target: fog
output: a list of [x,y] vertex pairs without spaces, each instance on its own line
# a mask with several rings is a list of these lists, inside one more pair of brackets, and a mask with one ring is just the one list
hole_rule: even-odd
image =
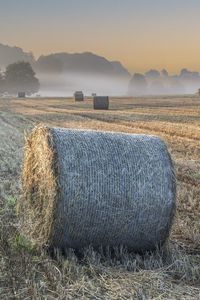
[[61,74],[50,74],[45,73],[41,74],[37,74],[40,82],[41,87],[39,93],[41,97],[69,97],[73,95],[75,91],[79,90],[83,91],[84,95],[89,96],[94,92],[98,95],[119,96],[136,96],[161,95],[195,94],[200,87],[200,79],[198,78],[193,79],[181,78],[178,76],[174,76],[160,77],[156,79],[148,78],[144,76],[144,81],[137,80],[133,80],[134,76],[131,80],[114,77],[86,74],[69,73]]
[[[200,76],[199,72],[189,70],[184,68],[177,74],[169,74],[166,69],[161,70],[151,69],[143,74],[137,73],[131,75],[127,69],[118,61],[111,61],[101,56],[90,52],[78,53],[57,53],[46,55],[41,55],[37,60],[29,53],[24,52],[21,48],[7,46],[0,43],[0,95],[6,93],[14,96],[19,91],[25,91],[27,95],[38,94],[42,96],[63,97],[72,96],[76,90],[82,90],[86,96],[95,93],[99,95],[118,96],[168,95],[195,94],[200,87]],[[19,77],[16,71],[12,73],[12,76],[6,76],[5,68],[14,62],[24,62],[30,62],[36,78],[32,78],[27,84],[27,76],[24,68],[19,72],[25,76]],[[40,80],[40,91],[36,93],[38,89],[37,78]]]
[[129,81],[124,79],[106,76],[95,75],[87,74],[68,73],[62,74],[41,74],[36,74],[39,79],[41,88],[40,89],[39,94],[44,97],[47,96],[52,96],[50,97],[57,96],[57,97],[72,96],[76,90],[81,90],[86,95],[91,96],[92,93],[95,93],[99,95],[118,96],[123,96],[127,95],[128,85]]
[[160,72],[156,70],[151,70],[145,73],[146,74],[135,73],[131,79],[128,86],[128,94],[131,96],[154,95],[166,95],[195,94],[200,87],[200,76],[198,72],[191,72],[186,69],[182,69],[179,75],[169,75],[167,71],[163,70]]

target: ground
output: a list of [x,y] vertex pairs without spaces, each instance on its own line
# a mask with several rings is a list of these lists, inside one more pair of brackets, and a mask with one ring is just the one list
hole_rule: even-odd
[[[110,111],[93,111],[91,98],[84,102],[75,103],[73,99],[60,98],[56,99],[0,99],[0,299],[200,299],[200,97],[181,96],[177,97],[135,98],[111,98]],[[167,144],[175,166],[177,177],[177,211],[168,245],[164,249],[143,255],[127,253],[125,249],[116,249],[114,254],[109,250],[103,253],[96,252],[90,248],[85,250],[83,257],[77,257],[71,249],[66,257],[57,254],[56,258],[52,258],[46,253],[36,251],[19,233],[19,223],[16,212],[17,201],[20,196],[20,175],[23,157],[24,138],[35,124],[44,123],[53,126],[71,127],[123,132],[152,134],[160,136]]]

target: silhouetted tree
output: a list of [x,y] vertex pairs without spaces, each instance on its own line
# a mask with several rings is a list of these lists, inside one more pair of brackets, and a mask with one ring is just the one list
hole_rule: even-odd
[[180,73],[179,77],[185,79],[189,79],[191,75],[191,72],[185,68],[181,70]]
[[159,71],[153,69],[149,70],[149,71],[145,73],[145,76],[148,78],[154,79],[158,79],[160,76],[160,75]]
[[129,86],[129,94],[132,95],[145,95],[147,92],[147,83],[146,79],[144,75],[139,73],[135,73],[130,81]]
[[19,62],[17,63],[11,64],[6,68],[5,77],[6,91],[12,94],[15,94],[19,92],[24,92],[28,94],[32,94],[38,92],[39,88],[39,82],[37,78],[35,77],[35,73],[32,68],[29,62]]
[[182,69],[180,72],[180,73],[179,77],[183,79],[195,80],[199,80],[200,78],[199,73],[195,71],[190,71],[186,69]]
[[168,77],[169,75],[168,71],[165,69],[164,68],[161,72],[161,75],[164,77]]

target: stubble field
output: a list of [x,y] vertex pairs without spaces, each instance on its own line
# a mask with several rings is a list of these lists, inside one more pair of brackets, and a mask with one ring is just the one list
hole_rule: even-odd
[[[91,98],[84,102],[75,103],[73,99],[60,98],[56,99],[0,99],[0,299],[200,299],[200,97],[186,97],[142,98],[112,98],[109,111],[93,111]],[[25,135],[38,123],[44,123],[53,126],[101,130],[132,133],[142,133],[160,136],[167,144],[175,166],[177,178],[177,210],[169,242],[167,248],[142,256],[132,253],[127,253],[125,249],[116,249],[114,254],[109,250],[103,253],[95,252],[91,248],[87,249],[81,258],[76,256],[71,250],[65,258],[58,256],[55,260],[45,253],[39,253],[20,235],[16,209],[17,200],[20,196],[20,173],[23,156],[23,150]]]

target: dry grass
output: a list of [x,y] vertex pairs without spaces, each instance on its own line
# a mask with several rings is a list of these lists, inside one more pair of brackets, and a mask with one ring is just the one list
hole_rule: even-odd
[[[49,128],[42,126],[38,126],[32,131],[31,136],[28,137],[26,141],[26,146],[22,171],[22,194],[18,201],[17,209],[20,221],[21,221],[20,228],[21,226],[20,232],[29,238],[31,243],[38,247],[42,244],[47,246],[47,242],[51,239],[52,229],[54,218],[54,213],[57,197],[57,186],[55,166],[55,160],[51,137]],[[30,171],[33,174],[30,176]]]
[[[160,98],[129,99],[111,99],[111,110],[102,113],[91,111],[92,103],[91,99],[83,103],[76,103],[71,99],[4,99],[0,100],[0,236],[0,299],[200,299],[200,293],[200,98],[196,97],[192,98],[183,97],[175,98]],[[127,253],[125,249],[116,249],[114,254],[109,249],[105,252],[96,252],[91,249],[86,249],[82,257],[76,255],[70,250],[66,258],[57,255],[57,260],[52,259],[45,253],[40,253],[27,242],[19,232],[19,226],[16,214],[16,205],[19,195],[20,185],[19,181],[24,140],[24,130],[28,130],[42,121],[51,126],[58,126],[119,131],[124,132],[157,134],[167,142],[175,164],[178,180],[177,212],[168,249],[147,254],[143,257],[133,253]]]

